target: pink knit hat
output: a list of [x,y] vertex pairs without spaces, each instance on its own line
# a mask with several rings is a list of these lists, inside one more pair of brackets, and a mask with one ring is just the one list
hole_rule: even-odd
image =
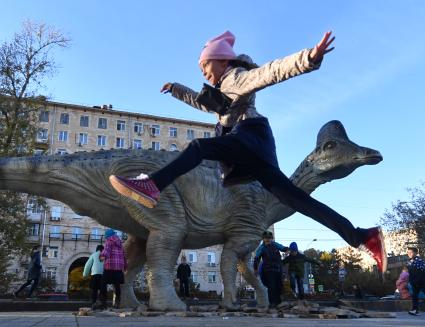
[[202,51],[199,59],[199,63],[205,60],[210,59],[220,59],[227,60],[235,59],[236,55],[233,49],[233,47],[235,40],[235,36],[231,32],[227,31],[226,32],[208,41],[204,47]]

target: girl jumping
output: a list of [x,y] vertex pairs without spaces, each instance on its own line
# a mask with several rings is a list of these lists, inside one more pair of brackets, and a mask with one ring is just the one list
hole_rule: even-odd
[[249,180],[257,180],[284,204],[301,213],[308,216],[337,233],[349,244],[354,247],[362,247],[376,260],[379,270],[385,271],[387,265],[385,248],[382,231],[379,227],[366,229],[356,228],[347,219],[294,185],[279,169],[273,135],[267,119],[258,113],[255,106],[255,93],[260,90],[302,74],[317,70],[320,66],[324,56],[334,49],[331,45],[334,40],[330,31],[326,33],[320,42],[313,49],[306,49],[281,59],[276,59],[258,68],[246,55],[237,56],[233,49],[235,38],[231,32],[225,33],[207,42],[202,51],[199,60],[199,66],[205,78],[213,87],[207,85],[198,93],[178,83],[167,83],[161,88],[161,92],[166,93],[170,92],[172,96],[200,110],[217,113],[219,122],[217,126],[218,136],[212,138],[194,139],[176,159],[161,169],[149,175],[142,174],[135,178],[127,178],[111,175],[110,181],[115,190],[124,196],[130,197],[149,208],[155,207],[160,197],[160,192],[180,176],[188,172],[205,160],[221,161],[224,173],[224,185]]

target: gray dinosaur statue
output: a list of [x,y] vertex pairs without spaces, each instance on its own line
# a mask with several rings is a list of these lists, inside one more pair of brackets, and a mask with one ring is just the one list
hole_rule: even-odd
[[[236,293],[236,266],[247,282],[256,289],[258,306],[267,306],[267,293],[248,265],[250,255],[258,245],[263,231],[273,224],[293,214],[294,210],[282,204],[257,182],[225,188],[221,185],[217,163],[205,161],[195,169],[179,178],[162,192],[161,200],[155,209],[148,209],[129,199],[123,197],[114,191],[108,180],[109,175],[136,176],[140,171],[151,172],[163,166],[179,154],[171,152],[142,150],[112,150],[64,155],[0,158],[0,188],[33,194],[61,201],[66,204],[78,214],[91,217],[101,224],[126,232],[130,236],[125,245],[129,265],[121,300],[122,306],[135,306],[139,304],[135,297],[132,285],[137,274],[146,263],[149,267],[147,277],[150,294],[149,307],[155,310],[185,310],[186,306],[177,296],[173,287],[174,271],[178,255],[182,249],[196,249],[223,243],[220,265],[224,288],[223,308],[235,309]],[[356,145],[349,140],[342,124],[337,121],[331,121],[322,127],[318,135],[316,148],[303,161],[291,177],[295,185],[310,193],[322,184],[348,175],[361,165],[375,165],[383,159],[378,151]]]

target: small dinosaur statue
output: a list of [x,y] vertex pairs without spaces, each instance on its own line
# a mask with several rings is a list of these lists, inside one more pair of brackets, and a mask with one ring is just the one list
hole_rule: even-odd
[[[225,188],[221,185],[217,163],[206,161],[195,169],[179,178],[162,192],[161,200],[155,209],[148,209],[129,199],[123,197],[114,191],[107,178],[112,174],[127,176],[137,175],[140,171],[151,172],[163,166],[179,154],[173,152],[142,150],[113,150],[93,152],[80,152],[68,155],[60,155],[4,158],[0,158],[0,189],[29,193],[61,201],[66,204],[79,215],[89,216],[101,224],[126,232],[129,236],[125,248],[128,259],[128,269],[120,303],[124,306],[137,306],[138,302],[135,297],[132,285],[137,274],[145,263],[149,266],[147,277],[150,294],[149,307],[155,310],[185,310],[186,306],[177,296],[173,287],[174,267],[181,249],[196,249],[223,243],[220,266],[224,287],[222,306],[228,309],[235,309],[236,293],[236,266],[246,281],[256,289],[258,306],[267,306],[267,293],[247,263],[251,253],[258,246],[263,231],[273,224],[293,214],[294,210],[282,204],[257,182]],[[323,126],[318,134],[316,148],[302,162],[290,178],[294,184],[310,193],[322,184],[348,175],[360,166],[378,164],[383,158],[378,151],[359,146],[349,140],[342,124],[338,121],[331,121]]]

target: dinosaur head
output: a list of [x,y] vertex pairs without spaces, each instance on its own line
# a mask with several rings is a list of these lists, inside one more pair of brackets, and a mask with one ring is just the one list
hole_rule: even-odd
[[379,151],[357,145],[349,139],[345,130],[341,122],[337,121],[330,121],[321,128],[318,134],[316,147],[314,151],[309,155],[307,159],[316,175],[329,180],[344,178],[360,166],[367,165],[374,165],[382,161],[383,158]]

